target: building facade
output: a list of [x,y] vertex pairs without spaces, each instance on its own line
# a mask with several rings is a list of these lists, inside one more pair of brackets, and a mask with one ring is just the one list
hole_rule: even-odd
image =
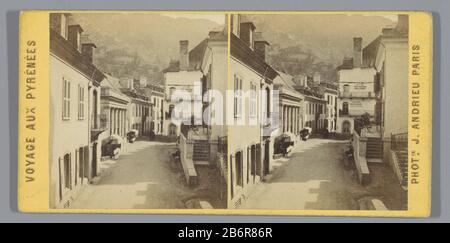
[[278,113],[273,115],[278,118],[278,132],[273,135],[277,136],[283,134],[289,134],[293,136],[298,139],[300,131],[304,128],[303,125],[303,104],[305,99],[304,95],[303,95],[295,90],[295,84],[291,75],[278,71],[278,76],[274,80],[274,90],[278,91],[279,96]]
[[162,135],[164,131],[164,126],[165,118],[164,113],[165,91],[164,87],[159,85],[153,84],[146,84],[148,85],[144,88],[145,92],[149,98],[150,97],[151,101],[153,105],[153,115],[152,113],[153,120],[151,125],[151,129],[154,133],[156,135]]
[[102,134],[103,139],[104,138],[114,135],[118,135],[125,141],[126,135],[129,130],[128,120],[127,117],[129,112],[128,110],[130,101],[130,98],[121,92],[121,86],[118,78],[106,74],[106,79],[102,82],[101,87],[101,122],[103,127],[107,128],[106,132]]
[[374,67],[370,65],[369,53],[372,51],[373,47],[377,45],[379,38],[363,49],[362,48],[362,38],[356,37],[353,41],[353,58],[348,58],[344,59],[343,64],[338,67],[338,75],[339,95],[338,102],[337,133],[351,134],[355,128],[354,121],[354,117],[359,117],[364,114],[368,113],[372,121],[374,120],[376,100],[374,89],[374,83],[376,76],[376,71]]
[[92,63],[95,44],[87,42],[82,42],[82,27],[73,21],[70,14],[50,14],[50,125],[50,141],[52,145],[50,149],[50,199],[50,208],[61,208],[68,207],[76,196],[79,190],[97,175],[98,165],[101,149],[97,138],[104,130],[100,125],[100,85],[105,77]]
[[325,113],[325,129],[327,129],[329,133],[330,132],[336,132],[337,126],[337,120],[338,92],[337,88],[333,85],[326,83],[322,83],[321,86],[323,87],[324,91],[324,98],[326,102]]
[[383,145],[382,152],[382,161],[390,164],[398,178],[401,185],[407,190],[408,182],[408,95],[399,95],[399,93],[408,90],[408,50],[409,46],[408,41],[408,36],[409,24],[407,15],[399,15],[397,26],[393,28],[384,28],[380,37],[380,42],[378,46],[374,48],[373,63],[377,71],[377,77],[375,87],[377,102],[375,118],[376,122],[380,125],[380,136]]

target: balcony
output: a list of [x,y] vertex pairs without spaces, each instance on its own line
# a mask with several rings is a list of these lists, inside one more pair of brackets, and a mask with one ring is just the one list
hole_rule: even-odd
[[339,116],[348,116],[349,115],[349,111],[347,110],[339,110]]
[[372,118],[374,115],[374,110],[364,110],[360,109],[356,110],[355,109],[349,110],[342,110],[342,109],[338,112],[340,117],[344,116],[357,117],[362,115],[366,113],[368,113]]

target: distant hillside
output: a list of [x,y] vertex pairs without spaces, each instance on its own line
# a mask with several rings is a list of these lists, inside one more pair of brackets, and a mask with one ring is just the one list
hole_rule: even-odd
[[89,34],[89,38],[97,45],[94,62],[102,71],[110,73],[118,77],[145,76],[150,80],[154,82],[162,82],[161,70],[167,67],[171,58],[177,59],[179,50],[179,40],[189,40],[189,48],[192,48],[201,41],[208,36],[209,31],[220,28],[218,24],[212,21],[200,19],[173,18],[154,14],[118,14],[104,13],[102,14],[74,14],[74,18],[83,28],[85,34]]
[[380,16],[344,15],[327,14],[321,15],[300,15],[245,15],[245,17],[253,21],[256,26],[256,31],[263,31],[263,36],[270,44],[268,51],[268,62],[277,69],[295,75],[295,74],[304,73],[310,75],[317,71],[321,73],[324,78],[331,81],[335,79],[335,74],[334,69],[341,64],[343,57],[352,55],[353,37],[362,37],[364,46],[368,44],[380,34],[383,27],[394,24],[392,20]]

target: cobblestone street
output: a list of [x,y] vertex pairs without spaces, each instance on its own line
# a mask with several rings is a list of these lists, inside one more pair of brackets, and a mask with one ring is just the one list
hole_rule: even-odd
[[360,186],[356,181],[353,171],[344,169],[343,156],[344,151],[348,146],[348,141],[340,141],[324,139],[312,139],[299,143],[290,158],[278,160],[276,169],[267,181],[258,185],[256,190],[243,204],[241,208],[254,209],[289,209],[344,210],[353,210],[358,208],[357,200],[365,196],[375,196],[388,199],[386,203],[390,209],[401,209],[402,197],[406,197],[388,167],[381,165],[372,166],[373,174],[373,183],[367,187]]

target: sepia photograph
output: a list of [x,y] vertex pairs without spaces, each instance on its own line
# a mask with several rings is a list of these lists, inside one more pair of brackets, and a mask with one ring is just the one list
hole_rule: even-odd
[[[356,14],[235,14],[230,17],[230,62],[231,84],[235,92],[233,124],[229,125],[228,133],[230,169],[229,207],[237,209],[296,210],[407,210],[408,168],[408,15]],[[244,99],[241,92],[257,93],[257,96],[249,95]]]
[[12,0],[8,0],[3,21],[1,74],[6,86],[0,89],[6,104],[4,136],[9,142],[0,147],[7,161],[0,164],[0,185],[6,196],[0,198],[0,221],[69,223],[102,222],[155,223],[148,232],[165,239],[202,241],[230,239],[269,240],[299,234],[284,223],[325,223],[442,222],[449,220],[448,183],[446,137],[450,132],[445,119],[450,110],[446,106],[449,66],[446,53],[450,39],[446,26],[450,21],[450,1],[442,0],[397,0],[397,4],[360,0],[351,0],[343,5],[337,0],[301,0],[261,1],[256,5],[245,2],[189,0],[116,1],[110,4],[76,1],[68,5],[55,0],[20,2]]
[[227,198],[227,169],[225,153],[227,144],[226,128],[222,123],[210,124],[201,119],[202,112],[212,100],[206,95],[209,90],[225,90],[227,86],[227,14],[162,13],[50,13],[50,125],[50,208],[95,209],[215,209],[226,208]]
[[50,13],[50,30],[50,207],[68,209],[225,209],[248,210],[408,210],[408,50],[409,14],[328,14],[298,13],[294,14],[154,13],[106,13]]

